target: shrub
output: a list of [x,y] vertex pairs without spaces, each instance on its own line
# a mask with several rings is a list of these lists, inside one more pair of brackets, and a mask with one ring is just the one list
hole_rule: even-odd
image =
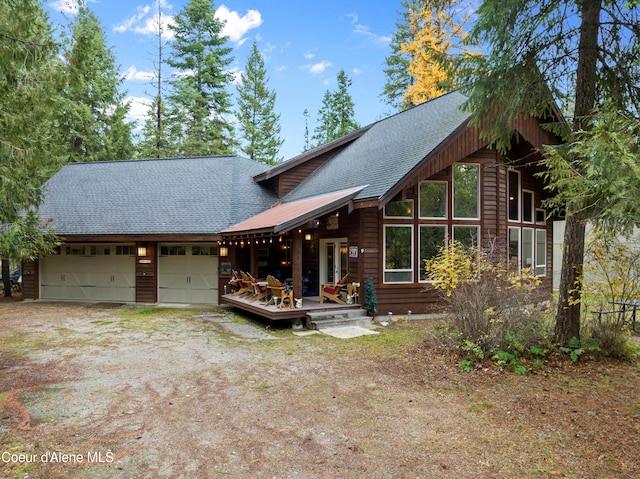
[[483,352],[482,357],[496,358],[511,369],[522,373],[522,367],[518,358],[524,356],[532,356],[531,347],[537,347],[536,352],[546,351],[547,329],[543,322],[543,314],[533,306],[536,289],[540,282],[529,270],[509,271],[504,264],[494,259],[494,250],[485,251],[478,248],[465,248],[461,244],[454,242],[440,250],[438,255],[425,262],[426,273],[434,288],[440,290],[451,311],[452,325],[459,333],[459,345],[464,350],[474,352],[473,357],[467,355],[467,359],[480,358],[476,348]]

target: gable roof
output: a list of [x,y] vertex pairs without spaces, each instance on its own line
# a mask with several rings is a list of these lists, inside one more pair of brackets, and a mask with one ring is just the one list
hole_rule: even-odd
[[459,109],[467,99],[462,93],[452,92],[377,122],[366,128],[361,136],[341,150],[306,178],[282,200],[291,201],[305,197],[349,188],[359,184],[368,184],[354,199],[381,198],[433,151],[457,130],[466,125],[471,115]]
[[215,234],[264,210],[278,200],[271,191],[255,183],[252,177],[265,171],[269,166],[242,157],[228,156],[224,157],[202,157],[83,163],[73,163],[65,166],[46,183],[43,202],[39,209],[40,217],[50,219],[58,235],[159,234]]

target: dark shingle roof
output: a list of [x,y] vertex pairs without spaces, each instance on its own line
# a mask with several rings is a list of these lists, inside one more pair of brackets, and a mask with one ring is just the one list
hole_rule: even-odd
[[194,234],[217,233],[264,210],[277,200],[270,190],[255,183],[252,177],[265,171],[269,166],[241,157],[196,157],[188,158],[67,164],[46,185],[44,201],[40,207],[40,215],[51,220],[59,235],[143,234]]
[[289,201],[364,184],[370,185],[360,192],[356,199],[373,198],[380,198],[391,189],[439,145],[468,120],[470,115],[460,110],[461,105],[466,101],[466,97],[459,92],[452,92],[373,124],[362,136],[338,153],[310,175],[282,200]]

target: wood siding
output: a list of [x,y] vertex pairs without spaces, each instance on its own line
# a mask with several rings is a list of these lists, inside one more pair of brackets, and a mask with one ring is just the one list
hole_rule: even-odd
[[145,257],[136,257],[136,296],[135,300],[139,303],[157,303],[157,297],[158,288],[157,277],[157,243],[138,243],[135,247],[145,246],[147,252]]

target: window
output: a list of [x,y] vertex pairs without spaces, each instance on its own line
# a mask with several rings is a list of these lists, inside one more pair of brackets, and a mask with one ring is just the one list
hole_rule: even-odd
[[182,256],[186,255],[186,245],[162,245],[160,248],[160,256]]
[[536,224],[538,224],[542,225],[546,224],[546,219],[547,215],[546,210],[542,209],[536,209]]
[[475,219],[479,219],[479,165],[475,164],[455,164],[453,167],[453,216],[456,218]]
[[520,228],[514,227],[508,227],[509,239],[509,264],[510,270],[519,273],[520,271]]
[[509,220],[516,221],[520,221],[520,173],[509,169],[508,176],[508,216]]
[[384,234],[384,279],[385,283],[409,283],[413,282],[413,226],[409,225],[385,225]]
[[447,217],[447,183],[438,181],[426,181],[419,184],[419,218],[441,219]]
[[117,245],[116,248],[116,255],[135,256],[136,253],[135,248],[133,245]]
[[522,228],[522,268],[529,268],[531,273],[533,273],[534,257],[533,241],[533,236],[534,230],[531,228]]
[[534,223],[534,193],[531,191],[524,190],[522,194],[523,213],[523,222],[528,223]]
[[420,273],[420,280],[425,281],[427,280],[424,262],[429,259],[437,255],[440,251],[442,247],[446,245],[446,226],[441,226],[421,225],[419,229],[420,257],[418,265]]
[[479,226],[469,226],[453,225],[453,240],[458,242],[462,244],[465,248],[477,247],[479,243]]
[[66,249],[66,255],[71,256],[84,256],[85,254],[85,246],[67,246]]
[[546,275],[546,265],[547,247],[546,230],[538,229],[536,232],[536,258],[535,265],[536,263],[535,274],[538,276],[542,276]]
[[217,247],[212,245],[201,246],[199,245],[192,245],[192,256],[210,256],[217,255]]
[[413,202],[410,200],[405,200],[403,201],[393,201],[386,204],[384,208],[384,216],[387,218],[413,218]]

